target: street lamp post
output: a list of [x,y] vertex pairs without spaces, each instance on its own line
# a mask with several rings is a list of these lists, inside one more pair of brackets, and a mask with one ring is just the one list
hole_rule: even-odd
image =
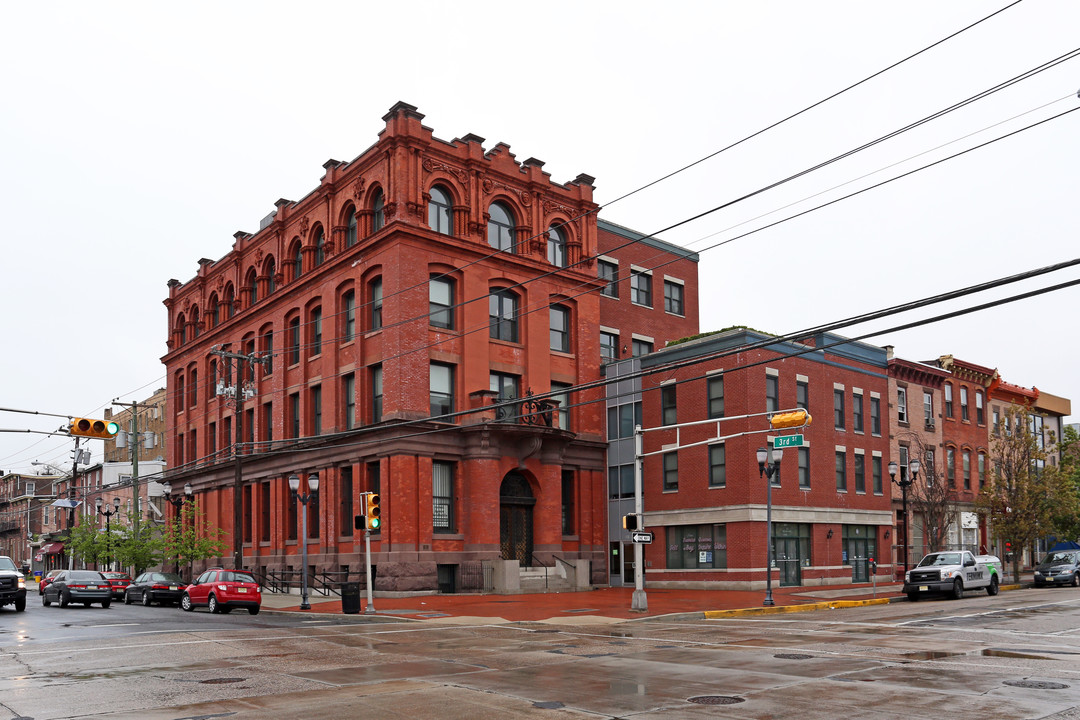
[[310,606],[308,593],[307,560],[307,547],[308,543],[307,532],[307,507],[310,500],[317,496],[319,484],[319,478],[317,473],[311,473],[308,477],[308,485],[309,493],[299,494],[300,479],[294,472],[288,479],[290,489],[293,497],[303,505],[301,541],[302,555],[302,566],[301,589],[302,600],[300,610],[309,610]]
[[110,521],[112,516],[118,513],[121,504],[121,500],[118,496],[113,498],[111,511],[100,496],[96,498],[95,506],[97,513],[106,518],[106,564],[108,569],[111,565],[110,548],[111,534],[111,526]]
[[[181,540],[185,531],[184,520],[182,510],[184,504],[193,494],[193,489],[190,483],[185,483],[183,490],[183,495],[172,497],[172,487],[170,482],[166,481],[161,483],[164,497],[175,509],[175,514],[180,523]],[[177,552],[176,565],[176,574],[180,575],[180,554]]]
[[900,487],[902,492],[902,507],[904,534],[904,566],[905,576],[909,568],[910,546],[910,538],[908,518],[907,497],[908,489],[913,483],[921,467],[920,463],[917,459],[913,459],[908,463],[908,477],[901,476],[899,481],[896,477],[899,467],[896,461],[891,461],[888,466],[891,481]]
[[763,602],[763,606],[774,606],[772,595],[771,584],[772,566],[773,562],[771,510],[771,491],[772,479],[775,474],[778,478],[783,449],[771,446],[767,448],[763,447],[758,449],[756,454],[759,467],[759,477],[767,477],[767,569],[767,587],[766,596]]

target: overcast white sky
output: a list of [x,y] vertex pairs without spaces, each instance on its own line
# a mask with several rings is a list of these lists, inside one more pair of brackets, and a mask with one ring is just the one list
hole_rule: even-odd
[[[557,183],[584,173],[597,177],[595,199],[602,205],[773,123],[1008,5],[1000,2],[549,2],[415,2],[403,7],[354,2],[8,3],[0,36],[4,86],[0,101],[0,194],[4,255],[0,407],[99,417],[113,398],[142,400],[164,384],[167,280],[191,280],[199,258],[219,259],[230,250],[236,230],[254,231],[278,198],[300,199],[317,185],[326,159],[352,160],[377,139],[385,112],[399,99],[417,106],[436,136],[448,140],[469,133],[510,144],[519,159],[540,157]],[[1080,256],[1075,213],[1080,163],[1080,111],[822,210],[714,249],[705,249],[737,234],[1080,105],[1080,60],[1073,60],[897,139],[661,236],[700,253],[702,331],[740,324],[780,334]],[[1024,0],[1002,14],[846,94],[693,169],[603,209],[601,217],[649,234],[867,142],[1080,47],[1080,4],[1072,0]],[[871,339],[907,359],[926,360],[947,353],[1000,370],[1007,381],[1080,400],[1075,313],[1080,291],[1072,288],[982,313]],[[29,472],[33,459],[69,466],[70,439],[0,431],[0,469]],[[1080,277],[1074,269],[945,306],[949,309]],[[2,412],[0,429],[53,430],[62,419]],[[930,315],[925,311],[842,332],[850,336]]]

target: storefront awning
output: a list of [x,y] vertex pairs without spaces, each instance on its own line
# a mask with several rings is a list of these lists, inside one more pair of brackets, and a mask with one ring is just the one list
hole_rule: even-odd
[[41,549],[42,549],[43,554],[51,555],[60,553],[64,547],[64,543],[60,542],[54,542],[43,545]]

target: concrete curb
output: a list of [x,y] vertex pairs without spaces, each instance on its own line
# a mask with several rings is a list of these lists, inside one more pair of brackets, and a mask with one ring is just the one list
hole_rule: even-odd
[[761,615],[806,612],[828,609],[834,609],[875,605],[888,604],[893,601],[893,598],[878,598],[865,600],[844,600],[781,606],[768,606],[728,610],[704,611],[704,619],[713,619]]

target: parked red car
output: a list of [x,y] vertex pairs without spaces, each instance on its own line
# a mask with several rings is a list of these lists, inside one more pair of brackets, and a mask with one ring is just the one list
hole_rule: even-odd
[[112,596],[115,599],[121,599],[125,596],[126,589],[132,582],[131,576],[124,572],[110,571],[103,571],[102,573],[111,586]]
[[181,597],[180,606],[184,611],[191,611],[197,606],[205,606],[213,613],[227,613],[236,608],[246,608],[251,615],[257,615],[261,608],[261,588],[251,572],[213,568],[201,574],[192,584],[187,587]]

